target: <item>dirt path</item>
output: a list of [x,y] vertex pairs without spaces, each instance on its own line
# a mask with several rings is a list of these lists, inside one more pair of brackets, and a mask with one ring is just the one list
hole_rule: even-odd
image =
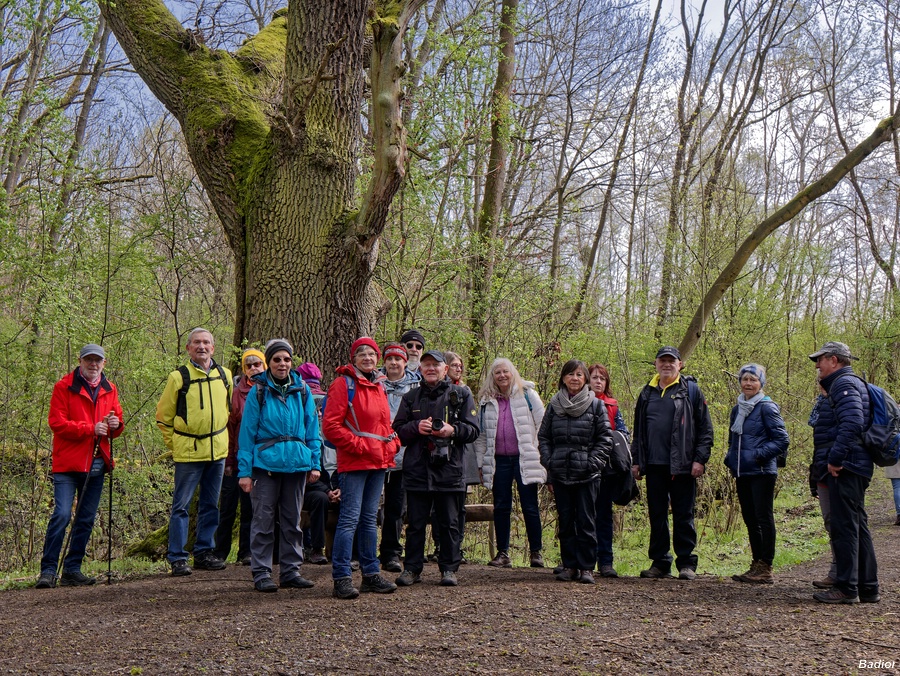
[[[87,588],[0,592],[0,673],[73,674],[225,674],[436,673],[695,674],[793,674],[900,673],[900,531],[886,511],[872,517],[884,600],[879,604],[824,606],[813,601],[810,580],[825,573],[824,561],[780,572],[774,586],[757,587],[702,575],[695,581],[618,579],[591,586],[554,581],[550,570],[497,570],[476,564],[462,567],[459,588],[436,587],[437,566],[426,566],[424,583],[388,596],[365,595],[356,601],[342,602],[331,599],[330,566],[306,566],[303,573],[318,583],[313,590],[294,590],[265,595],[252,590],[247,567],[231,566],[220,572],[198,571],[188,578],[157,577]],[[879,664],[860,669],[860,660]]]

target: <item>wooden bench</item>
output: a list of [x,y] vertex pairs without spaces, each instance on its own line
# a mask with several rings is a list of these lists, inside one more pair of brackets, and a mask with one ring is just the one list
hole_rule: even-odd
[[[491,559],[496,555],[496,538],[493,523],[493,514],[494,508],[492,504],[472,504],[466,506],[466,522],[489,522],[489,544]],[[326,511],[325,536],[326,542],[325,553],[330,561],[339,512],[335,509]],[[301,514],[300,526],[304,529],[309,528],[309,513],[304,510]]]

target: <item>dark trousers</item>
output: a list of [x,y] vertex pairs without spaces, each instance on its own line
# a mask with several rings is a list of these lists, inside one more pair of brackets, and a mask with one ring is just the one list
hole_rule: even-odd
[[402,469],[387,472],[384,485],[383,508],[383,520],[379,556],[382,564],[401,557],[403,550],[401,543],[405,497]]
[[530,552],[539,552],[542,548],[542,530],[538,499],[538,483],[524,485],[521,475],[519,455],[511,456],[495,455],[495,468],[493,480],[494,523],[498,550],[508,551],[510,545],[511,517],[513,499],[512,486],[516,485],[525,524]]
[[438,526],[437,533],[439,548],[438,564],[441,571],[457,571],[461,561],[461,532],[459,515],[465,499],[465,492],[407,491],[406,492],[407,506],[406,555],[403,568],[419,574],[424,567],[425,555],[426,533],[432,510]]
[[232,535],[234,523],[240,505],[239,539],[237,557],[238,561],[250,555],[250,533],[252,518],[252,501],[249,494],[240,489],[238,484],[239,480],[236,475],[223,475],[219,505],[220,517],[216,537],[216,548],[215,552],[218,557],[226,560],[230,554],[232,546]]
[[[321,550],[325,549],[325,524],[330,502],[327,492],[319,490],[307,490],[304,495],[303,502],[303,510],[308,513],[309,521],[309,544],[312,549]],[[306,541],[306,533],[304,533],[304,541]]]
[[776,530],[773,509],[775,486],[778,475],[770,474],[736,477],[737,492],[743,519],[746,524],[753,560],[772,564],[775,552]]
[[561,558],[563,567],[582,570],[593,570],[596,560],[597,546],[595,521],[597,496],[600,480],[585,483],[571,484],[552,483],[558,514],[558,524]]
[[853,596],[858,594],[871,595],[878,593],[877,565],[864,502],[870,479],[843,469],[836,478],[829,474],[826,478],[829,491],[831,511],[831,537],[837,565],[837,575],[835,587],[844,593]]
[[673,519],[672,535],[671,540],[675,554],[675,563],[678,570],[689,568],[696,570],[698,557],[693,554],[697,539],[694,521],[694,511],[696,491],[696,481],[690,474],[672,475],[667,466],[651,466],[647,468],[646,483],[648,514],[650,525],[650,539],[648,555],[655,566],[665,573],[670,571],[673,558],[670,552],[670,535],[668,521],[670,503]]
[[613,553],[614,524],[613,517],[613,499],[608,485],[605,481],[601,481],[596,502],[596,516],[597,562],[599,566],[613,565],[614,558]]

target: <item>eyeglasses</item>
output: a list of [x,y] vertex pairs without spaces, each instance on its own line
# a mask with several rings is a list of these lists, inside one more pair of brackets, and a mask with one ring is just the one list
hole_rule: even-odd
[[456,363],[448,365],[448,368],[456,370],[460,370],[463,368],[462,364]]
[[407,342],[405,345],[407,349],[411,349],[420,350],[424,349],[424,345],[423,345],[419,343],[411,342]]
[[290,357],[275,357],[270,360],[272,364],[273,363],[292,363],[292,358]]

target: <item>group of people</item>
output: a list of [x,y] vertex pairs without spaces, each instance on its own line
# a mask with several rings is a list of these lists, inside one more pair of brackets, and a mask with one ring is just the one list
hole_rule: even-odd
[[[556,501],[561,562],[554,574],[560,580],[593,584],[595,570],[603,577],[617,577],[613,559],[613,504],[644,478],[650,529],[649,566],[640,577],[694,579],[697,571],[695,512],[697,481],[705,472],[713,443],[713,428],[705,398],[695,379],[683,373],[680,351],[667,345],[656,352],[655,374],[637,396],[632,437],[612,393],[608,369],[573,359],[562,365],[557,391],[546,404],[507,358],[493,361],[475,397],[462,380],[463,361],[456,353],[427,350],[423,334],[413,329],[382,349],[371,337],[356,339],[325,395],[320,370],[308,361],[295,370],[293,346],[285,339],[270,340],[263,350],[244,350],[239,379],[213,360],[214,338],[200,327],[189,334],[186,347],[190,362],[171,372],[157,407],[157,422],[175,465],[167,557],[173,576],[189,576],[188,507],[199,486],[193,568],[218,570],[229,554],[236,509],[240,502],[238,560],[249,564],[257,591],[314,586],[300,573],[305,553],[300,511],[309,513],[306,555],[312,563],[324,563],[324,516],[330,507],[338,510],[331,564],[335,598],[353,599],[362,592],[387,593],[422,581],[429,523],[433,528],[441,586],[457,586],[465,517],[466,459],[473,446],[479,481],[492,492],[498,552],[488,565],[509,568],[513,484],[519,493],[532,567],[544,567],[538,487],[546,483]],[[813,355],[821,392],[810,419],[816,440],[810,481],[818,495],[832,541],[835,565],[813,598],[826,604],[880,601],[875,557],[863,501],[874,467],[861,441],[870,407],[865,383],[853,373],[849,347],[831,341]],[[55,386],[49,416],[53,439],[54,512],[48,525],[38,587],[94,584],[80,570],[106,473],[112,469],[109,440],[122,433],[122,414],[115,386],[104,377],[105,351],[92,343],[81,350],[78,367]],[[733,474],[752,553],[751,568],[734,581],[771,584],[776,535],[773,508],[777,470],[786,457],[789,439],[779,408],[764,392],[766,369],[751,362],[738,372],[741,392],[731,414],[725,463]],[[60,551],[76,493],[78,500],[68,548],[58,577]],[[380,554],[376,514],[383,503]],[[393,583],[382,576],[382,570],[400,573]],[[357,565],[363,578],[357,587],[352,578]],[[405,544],[401,543],[404,514],[407,522]]]

